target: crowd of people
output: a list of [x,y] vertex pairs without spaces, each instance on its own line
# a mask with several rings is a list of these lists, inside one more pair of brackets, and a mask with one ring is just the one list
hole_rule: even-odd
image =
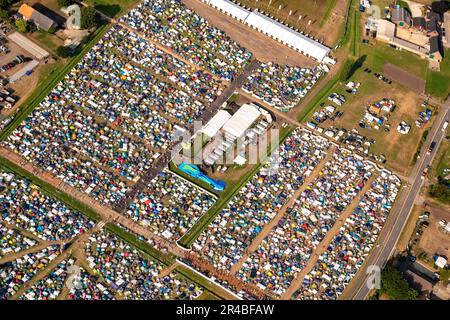
[[27,237],[26,237],[16,230],[7,228],[7,227],[0,223],[0,259],[4,257],[5,255],[22,251],[37,244],[36,241]]
[[161,274],[164,270],[165,266],[158,262],[147,257],[142,253],[133,248],[113,235],[102,231],[91,236],[86,244],[86,253],[90,268],[97,271],[113,290],[119,294],[125,299],[144,300],[181,299],[183,300],[194,299],[201,295],[203,291],[202,288],[173,271]]
[[222,31],[209,24],[207,20],[186,7],[180,0],[145,0],[121,18],[120,21],[150,39],[157,42],[170,49],[191,63],[206,69],[220,78],[230,81],[240,74],[252,57],[251,53],[240,46]]
[[1,216],[1,220],[7,223],[32,233],[42,239],[51,241],[68,240],[85,231],[93,227],[95,223],[87,218],[81,213],[71,209],[59,201],[53,199],[46,195],[36,186],[27,180],[18,177],[11,173],[0,172],[0,188],[3,192],[0,196]]
[[245,281],[250,282],[273,295],[279,297],[283,294],[310,259],[313,252],[317,247],[342,213],[350,204],[374,172],[374,167],[355,155],[344,149],[337,149],[313,182],[307,186],[295,203],[280,220],[278,224],[264,240],[255,252],[250,255],[237,275]]
[[382,170],[380,175],[372,184],[369,190],[365,193],[356,209],[346,220],[344,225],[333,239],[325,252],[321,255],[312,271],[305,276],[301,288],[295,293],[296,299],[337,299],[363,264],[365,259],[374,245],[391,209],[400,188],[400,182],[398,178]]
[[271,221],[294,193],[303,184],[304,180],[323,159],[330,145],[328,141],[298,128],[290,135],[268,162],[240,191],[230,202],[227,208],[222,211],[193,245],[194,250],[199,252],[213,264],[217,269],[228,270],[237,263],[253,240],[262,230],[267,223]]
[[60,245],[53,245],[35,253],[30,253],[15,260],[0,265],[0,300],[5,300],[10,298],[16,294],[19,289],[41,270],[44,268],[60,254]]
[[142,225],[148,227],[157,234],[162,236],[167,239],[178,239],[190,229],[198,218],[205,214],[216,201],[216,197],[209,194],[196,187],[182,178],[168,171],[164,171],[159,174],[151,181],[146,190],[138,194],[134,202],[131,203],[126,213],[131,219],[138,222]]
[[278,109],[286,111],[296,106],[300,101],[316,83],[323,73],[322,69],[317,67],[313,69],[290,66],[287,65],[283,66],[270,62],[261,64],[259,68],[254,71],[248,78],[242,89]]

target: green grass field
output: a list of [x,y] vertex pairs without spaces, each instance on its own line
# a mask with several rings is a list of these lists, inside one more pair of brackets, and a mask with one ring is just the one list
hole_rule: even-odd
[[366,55],[366,65],[371,67],[374,72],[382,72],[386,63],[390,63],[423,79],[426,79],[428,66],[427,61],[422,59],[418,56],[405,50],[399,51],[389,47],[388,45],[381,43],[377,43],[374,45],[362,45],[360,48],[360,56]]
[[427,78],[427,92],[438,97],[445,99],[450,95],[450,48],[445,51],[444,59],[441,63],[439,72],[429,71]]
[[138,0],[85,0],[85,4],[86,3],[95,7],[95,8],[111,18],[121,14],[129,10],[131,7],[139,2]]
[[433,164],[434,172],[436,177],[440,176],[444,178],[449,174],[444,174],[444,169],[450,169],[450,142],[444,140],[440,147],[436,156]]
[[330,17],[332,12],[335,7],[337,3],[337,0],[329,0],[331,1],[327,1],[325,10],[320,21],[320,26],[323,27]]
[[56,54],[57,48],[62,45],[64,45],[64,44],[63,40],[59,39],[56,35],[52,34],[46,32],[41,30],[38,30],[33,33],[30,36],[35,39],[35,40],[41,44],[53,54]]

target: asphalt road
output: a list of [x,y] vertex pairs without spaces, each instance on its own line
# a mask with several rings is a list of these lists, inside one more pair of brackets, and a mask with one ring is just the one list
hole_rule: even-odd
[[[348,298],[355,300],[362,300],[366,298],[371,290],[366,284],[368,277],[366,270],[367,266],[372,265],[376,265],[382,268],[394,253],[396,245],[405,225],[408,220],[412,208],[424,182],[422,175],[427,166],[431,164],[446,134],[442,129],[444,122],[450,120],[450,97],[443,106],[423,146],[418,160],[414,168],[410,178],[411,183],[407,184],[403,192],[404,194],[397,205],[392,212],[386,224],[376,247],[371,255],[366,261],[365,266],[361,269],[356,281],[353,285],[353,292],[348,294]],[[437,142],[434,149],[429,155],[427,152],[432,141]]]

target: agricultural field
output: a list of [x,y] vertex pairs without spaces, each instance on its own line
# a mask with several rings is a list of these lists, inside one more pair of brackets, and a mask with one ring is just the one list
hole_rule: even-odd
[[434,95],[443,99],[447,98],[450,94],[450,49],[447,49],[444,54],[444,58],[440,65],[440,71],[438,72],[433,71],[429,70],[427,77],[427,92],[432,95]]

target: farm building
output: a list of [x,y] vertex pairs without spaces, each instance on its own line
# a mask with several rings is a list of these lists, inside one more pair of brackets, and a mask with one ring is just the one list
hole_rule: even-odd
[[57,26],[56,22],[27,4],[23,4],[19,9],[19,14],[23,16],[23,17],[26,21],[30,21],[32,22],[40,29],[48,32],[49,31]]

